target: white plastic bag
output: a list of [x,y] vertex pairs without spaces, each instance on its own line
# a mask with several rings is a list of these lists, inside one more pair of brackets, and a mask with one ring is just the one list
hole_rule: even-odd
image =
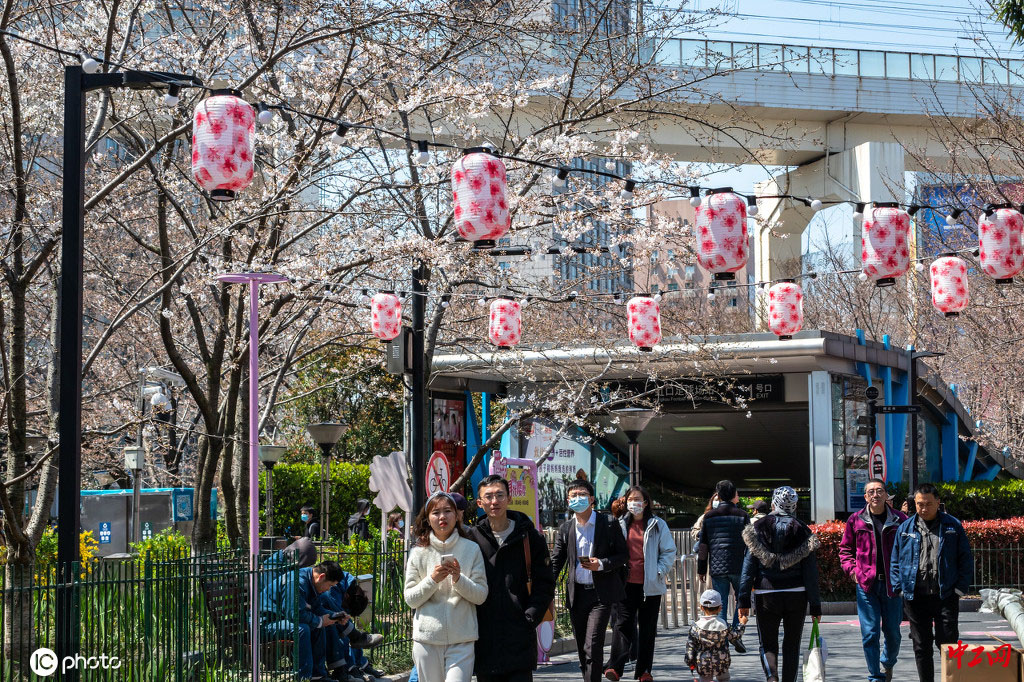
[[824,645],[824,639],[820,636],[818,628],[818,623],[814,622],[812,628],[810,642],[804,658],[803,678],[804,682],[825,682],[825,659],[827,655]]

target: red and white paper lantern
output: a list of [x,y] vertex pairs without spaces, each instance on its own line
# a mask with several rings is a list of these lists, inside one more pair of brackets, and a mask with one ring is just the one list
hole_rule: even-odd
[[642,351],[649,351],[662,340],[660,321],[660,306],[652,297],[638,296],[630,299],[627,303],[627,321],[630,341]]
[[390,341],[398,336],[401,328],[402,314],[401,300],[393,294],[381,292],[374,295],[371,299],[371,329],[374,335],[383,341]]
[[895,278],[901,276],[908,270],[910,263],[910,254],[908,240],[910,221],[908,213],[894,204],[876,205],[865,214],[863,225],[862,246],[862,272],[880,287],[895,285]]
[[998,207],[989,215],[982,214],[979,224],[980,263],[984,272],[995,279],[997,284],[1009,284],[1024,268],[1024,249],[1021,242],[1024,219],[1019,211],[1010,207]]
[[507,349],[520,343],[522,322],[521,317],[521,305],[515,300],[500,298],[493,300],[490,306],[489,340],[500,349]]
[[747,263],[749,250],[747,224],[747,205],[743,199],[729,190],[710,194],[695,210],[695,222],[696,254],[698,263],[706,270],[713,274],[716,280],[731,280],[735,278],[734,273],[742,268]]
[[801,330],[803,321],[803,311],[802,307],[803,295],[802,288],[794,282],[781,282],[772,286],[768,291],[769,303],[769,329],[783,340],[791,339],[793,335]]
[[471,150],[454,164],[451,175],[453,194],[454,217],[456,228],[461,238],[473,242],[477,248],[491,247],[510,229],[511,217],[508,203],[506,169],[502,160],[485,151]]
[[197,106],[193,114],[192,169],[195,180],[214,200],[225,201],[233,200],[237,192],[251,185],[254,171],[254,156],[255,112],[253,107],[235,94],[220,93],[203,100]]
[[930,268],[931,293],[933,306],[948,317],[957,316],[969,304],[969,295],[967,271],[968,265],[963,259],[953,256],[944,256],[933,261]]

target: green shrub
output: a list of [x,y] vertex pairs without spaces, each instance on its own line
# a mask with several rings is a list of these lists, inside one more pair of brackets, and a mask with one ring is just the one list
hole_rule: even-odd
[[[975,578],[981,585],[994,584],[1009,580],[1014,584],[1019,580],[1020,568],[1017,559],[1020,548],[1024,543],[1024,518],[964,521],[963,525],[972,548],[1003,549],[1012,551],[987,554],[985,560],[981,561],[975,556],[976,573]],[[819,585],[823,600],[855,600],[855,588],[853,582],[842,570],[837,552],[845,527],[843,522],[831,521],[826,523],[810,526],[822,542],[817,554],[819,573]]]
[[188,557],[190,553],[190,539],[174,528],[167,528],[149,538],[138,542],[131,543],[131,551],[139,556],[141,561],[147,557],[163,560]]
[[[972,520],[1008,519],[1024,516],[1024,480],[1009,480],[936,483],[948,513],[963,521]],[[889,486],[889,491],[897,496],[894,502],[898,508],[909,494],[906,482]]]
[[[279,464],[273,469],[274,515],[275,535],[301,535],[300,507],[309,504],[317,510],[317,518],[323,524],[323,514],[319,508],[320,492],[320,463],[307,464]],[[369,487],[369,466],[344,462],[332,462],[330,466],[330,535],[336,538],[344,537],[347,530],[347,518],[354,512],[356,500],[360,498],[372,499]],[[379,510],[372,508],[367,518],[372,528],[379,526]],[[261,469],[260,476],[261,495],[265,495],[266,485],[266,472]],[[265,527],[266,510],[264,506],[261,510],[261,528]]]

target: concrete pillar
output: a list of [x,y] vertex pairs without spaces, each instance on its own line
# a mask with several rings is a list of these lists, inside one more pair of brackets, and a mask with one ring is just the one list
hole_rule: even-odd
[[[866,199],[873,201],[893,201],[903,199],[904,149],[897,143],[866,142],[848,150],[836,152],[756,185],[756,193],[760,196],[787,194],[828,201]],[[760,218],[755,233],[755,277],[757,281],[769,281],[801,273],[801,236],[815,213],[802,202],[789,199],[766,199],[758,201]],[[851,224],[850,240],[859,244],[861,226]]]
[[833,446],[833,427],[831,377],[828,371],[812,371],[808,377],[808,397],[810,444],[809,452],[810,460],[811,520],[818,523],[834,519],[836,515],[836,501],[837,489],[835,477],[835,456]]

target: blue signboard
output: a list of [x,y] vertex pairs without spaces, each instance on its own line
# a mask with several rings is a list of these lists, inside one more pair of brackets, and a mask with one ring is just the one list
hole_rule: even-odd
[[193,489],[175,489],[172,494],[174,522],[191,521],[194,519],[194,493]]
[[111,541],[111,522],[100,522],[99,527],[99,544],[109,544]]

